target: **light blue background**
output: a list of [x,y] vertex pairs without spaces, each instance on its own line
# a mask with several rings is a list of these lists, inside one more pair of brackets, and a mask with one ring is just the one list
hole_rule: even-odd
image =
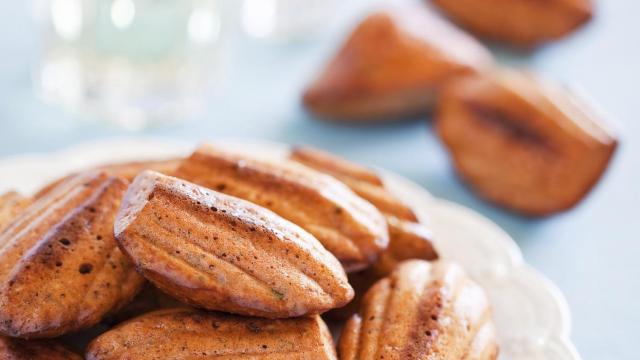
[[[359,0],[343,6],[344,11],[317,41],[302,44],[284,45],[265,44],[246,40],[236,41],[232,65],[229,69],[220,96],[210,101],[205,112],[181,126],[154,129],[147,134],[194,140],[223,137],[255,138],[318,145],[363,163],[384,167],[416,181],[434,194],[469,206],[488,216],[509,232],[519,243],[527,260],[554,281],[566,295],[573,313],[573,339],[585,359],[638,359],[640,335],[640,247],[639,231],[640,129],[638,90],[640,83],[640,2],[632,0],[599,0],[596,19],[579,34],[527,56],[501,53],[501,62],[528,66],[573,85],[579,85],[608,112],[619,128],[621,145],[609,170],[595,190],[575,209],[559,216],[541,220],[525,219],[500,210],[479,200],[454,176],[447,157],[426,119],[398,124],[361,127],[335,125],[313,120],[299,106],[299,96],[303,87],[338,44],[352,17],[360,15],[371,2]],[[58,109],[42,103],[33,96],[30,73],[37,60],[37,33],[25,3],[12,1],[0,1],[0,155],[60,149],[70,144],[95,138],[127,134],[103,124],[77,122]]]

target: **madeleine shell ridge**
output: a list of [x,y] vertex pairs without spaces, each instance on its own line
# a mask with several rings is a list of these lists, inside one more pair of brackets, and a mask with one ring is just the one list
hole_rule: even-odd
[[180,179],[146,171],[139,175],[129,188],[117,217],[115,231],[120,246],[132,259],[143,275],[161,290],[186,303],[199,307],[245,315],[278,318],[320,313],[345,304],[353,298],[353,291],[339,262],[311,235],[296,225],[255,204],[196,185]]
[[341,177],[353,179],[359,181],[368,183],[372,185],[381,187],[385,184],[375,171],[359,164],[347,160],[329,152],[308,146],[302,146],[298,145],[292,147],[290,154],[291,159],[318,170],[329,174],[336,177]]
[[383,181],[374,171],[325,151],[309,147],[298,146],[293,148],[290,154],[290,159],[311,168],[334,177],[342,182],[346,185],[355,193],[375,206],[380,212],[405,220],[417,222],[418,218],[411,208],[398,199],[385,189]]
[[62,183],[24,210],[0,235],[0,333],[14,337],[33,338],[54,337],[95,325],[107,314],[118,309],[131,299],[139,289],[143,281],[126,257],[120,252],[113,235],[113,226],[116,213],[127,182],[100,172],[88,172],[76,176]]
[[290,158],[307,166],[335,177],[344,183],[360,196],[378,208],[385,216],[389,233],[389,245],[380,255],[377,261],[369,268],[365,272],[375,273],[379,274],[377,278],[387,276],[399,262],[412,258],[428,260],[435,260],[438,256],[431,240],[433,236],[430,230],[425,225],[421,224],[413,210],[385,188],[382,179],[374,172],[358,164],[349,161],[324,151],[306,147],[294,147],[291,152]]
[[128,359],[144,360],[151,359],[189,359],[210,358],[233,359],[298,360],[337,360],[331,334],[319,315],[289,319],[274,319],[248,318],[227,314],[186,309],[167,309],[147,314],[129,321],[100,336],[89,345],[86,356],[87,360],[105,360]]
[[[150,160],[142,161],[132,161],[115,163],[100,165],[86,171],[101,171],[113,176],[114,176],[131,181],[141,172],[145,170],[151,170],[170,175],[174,172],[182,160],[176,157],[175,159]],[[77,175],[78,174],[71,174],[55,180],[47,184],[37,191],[33,198],[37,199],[45,195],[59,184]]]
[[347,274],[349,282],[354,289],[355,295],[353,300],[344,307],[330,311],[325,315],[329,318],[335,320],[344,320],[356,313],[360,306],[363,297],[369,288],[379,280],[391,274],[398,264],[406,260],[417,259],[431,261],[439,259],[438,253],[435,250],[431,241],[431,232],[423,225],[418,223],[408,222],[389,217],[390,241],[389,247],[383,252],[378,260],[370,267],[362,271]]
[[430,359],[457,360],[464,359],[495,360],[498,352],[489,303],[483,290],[466,276],[460,267],[451,263],[410,260],[400,264],[390,276],[379,281],[365,295],[359,313],[350,318],[343,330],[339,344],[340,360],[399,359]]
[[177,171],[176,176],[206,187],[252,202],[269,209],[286,219],[298,225],[316,237],[324,247],[337,257],[348,272],[363,269],[376,260],[378,256],[388,245],[388,232],[383,215],[372,205],[357,195],[337,179],[291,161],[285,160],[276,162],[221,150],[209,145],[203,145],[184,161]]
[[0,195],[0,232],[10,224],[18,215],[24,209],[32,203],[32,199],[24,196],[14,191],[10,191]]

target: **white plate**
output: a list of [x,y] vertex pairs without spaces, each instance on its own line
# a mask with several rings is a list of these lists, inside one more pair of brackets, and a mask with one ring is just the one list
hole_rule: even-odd
[[[520,251],[513,239],[490,220],[467,208],[432,196],[418,185],[404,178],[383,170],[385,184],[399,197],[415,209],[419,217],[432,227],[436,241],[436,247],[443,258],[454,260],[463,264],[473,278],[482,284],[489,294],[494,310],[501,351],[500,359],[540,359],[577,360],[581,358],[569,340],[570,316],[566,302],[556,287],[548,280],[524,262]],[[35,191],[42,185],[67,173],[98,164],[128,160],[162,158],[185,155],[194,148],[194,144],[162,139],[118,139],[81,144],[57,153],[21,155],[0,160],[0,191],[14,189],[27,193]],[[233,141],[217,143],[223,146],[268,157],[284,157],[288,151],[288,145],[261,142]]]

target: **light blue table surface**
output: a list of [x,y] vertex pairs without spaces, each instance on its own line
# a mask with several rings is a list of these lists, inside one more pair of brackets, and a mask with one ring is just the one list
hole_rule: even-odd
[[[640,99],[640,2],[632,0],[599,0],[596,19],[579,34],[527,56],[501,53],[501,62],[527,66],[573,85],[579,85],[606,110],[619,129],[621,145],[608,171],[598,186],[578,207],[562,215],[540,220],[526,219],[498,209],[480,200],[454,176],[447,157],[427,119],[390,125],[364,126],[342,126],[314,120],[301,109],[298,99],[302,88],[338,44],[352,18],[364,12],[371,2],[360,0],[351,2],[317,41],[299,44],[277,45],[245,40],[236,42],[232,62],[219,96],[208,103],[205,112],[181,125],[154,129],[145,133],[197,141],[203,138],[252,138],[317,145],[363,163],[387,168],[416,181],[435,195],[464,204],[491,218],[516,239],[527,261],[555,282],[565,294],[573,313],[573,340],[585,359],[639,359],[640,327],[640,189]],[[26,152],[41,152],[64,148],[71,144],[96,138],[127,135],[126,132],[98,123],[79,123],[57,108],[42,103],[33,94],[30,75],[37,58],[37,33],[25,2],[1,1],[0,9],[0,156]]]

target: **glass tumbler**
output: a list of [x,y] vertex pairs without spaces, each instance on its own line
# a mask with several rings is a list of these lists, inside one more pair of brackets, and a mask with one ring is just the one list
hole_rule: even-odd
[[222,64],[226,5],[224,0],[34,0],[35,14],[41,30],[42,50],[40,62],[34,74],[37,91],[45,101],[61,105],[65,109],[86,118],[105,119],[128,129],[137,130],[158,123],[178,121],[189,117],[201,108],[211,86],[218,78]]

